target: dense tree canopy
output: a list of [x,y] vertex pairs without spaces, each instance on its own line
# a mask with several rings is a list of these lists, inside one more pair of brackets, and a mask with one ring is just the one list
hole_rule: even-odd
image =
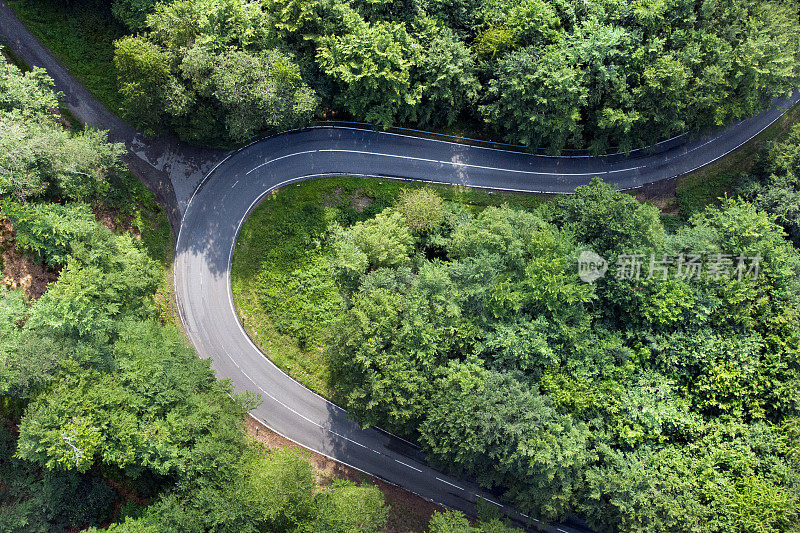
[[173,3],[158,3],[148,18],[149,33],[124,38],[117,42],[115,61],[120,77],[120,87],[127,115],[139,125],[152,132],[173,128],[185,139],[197,142],[241,141],[266,128],[286,129],[306,123],[317,108],[317,97],[303,81],[299,68],[269,35],[266,15],[256,3],[242,0],[180,0]]
[[69,133],[58,121],[52,83],[39,69],[26,74],[0,60],[0,144],[0,213],[14,227],[15,245],[32,260],[45,262],[60,274],[37,301],[18,291],[0,291],[0,531],[27,532],[67,531],[106,526],[112,531],[193,532],[379,531],[388,516],[382,493],[373,485],[336,484],[320,492],[312,465],[296,451],[270,451],[245,436],[242,419],[258,398],[234,394],[230,383],[217,380],[207,360],[199,359],[175,327],[165,326],[154,299],[165,273],[145,241],[126,232],[112,232],[96,220],[91,207],[111,208],[110,180],[122,172],[119,146],[106,143],[106,132]]
[[[743,201],[730,199],[706,208],[674,233],[666,232],[655,209],[598,181],[532,211],[488,207],[476,215],[455,204],[433,201],[430,189],[404,193],[396,204],[369,220],[329,232],[329,255],[345,304],[327,352],[333,388],[359,421],[416,437],[437,465],[503,491],[522,511],[553,519],[579,513],[600,531],[753,531],[785,531],[800,514],[800,481],[794,437],[800,409],[800,327],[800,255],[768,214]],[[607,275],[589,284],[578,278],[578,257],[588,249],[608,260]],[[434,531],[473,531],[450,515],[433,520]],[[368,225],[385,253],[375,260],[375,244],[361,234]],[[691,254],[700,254],[699,273],[689,267]]]
[[752,114],[765,106],[770,97],[788,93],[798,83],[799,25],[795,0],[697,2],[648,0],[634,4],[596,0],[574,3],[551,0],[413,0],[390,2],[351,0],[179,0],[156,3],[149,0],[115,0],[114,13],[139,35],[119,41],[116,59],[129,118],[155,131],[170,127],[191,141],[240,140],[264,128],[284,128],[307,123],[320,103],[360,121],[439,128],[459,122],[514,143],[550,148],[578,147],[600,152],[613,145],[625,151],[684,131],[717,126]]

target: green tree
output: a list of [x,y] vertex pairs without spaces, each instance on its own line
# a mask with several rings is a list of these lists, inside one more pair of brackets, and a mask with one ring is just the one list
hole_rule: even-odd
[[510,142],[534,146],[546,146],[557,152],[568,144],[580,145],[583,126],[581,122],[581,111],[587,101],[589,92],[582,69],[570,61],[564,51],[553,45],[541,50],[530,47],[521,49],[508,54],[498,63],[495,77],[488,84],[486,99],[487,103],[480,107],[483,118]]
[[118,73],[121,94],[123,99],[123,112],[126,118],[145,128],[148,133],[156,133],[164,128],[164,115],[167,108],[167,97],[177,89],[170,75],[170,57],[161,47],[142,36],[131,36],[118,40],[115,44],[114,63]]
[[444,204],[442,198],[433,190],[429,188],[422,188],[418,189],[402,189],[395,209],[403,215],[406,225],[415,233],[429,232],[437,228],[444,221]]
[[556,412],[548,398],[537,394],[508,375],[485,370],[476,365],[463,364],[451,366],[435,388],[436,392],[429,411],[420,429],[422,440],[434,461],[452,470],[470,472],[484,485],[508,487],[508,495],[521,509],[552,518],[562,517],[568,512],[583,489],[582,469],[592,460],[592,454],[588,447],[588,427]]
[[316,59],[322,71],[340,85],[340,92],[336,101],[355,116],[362,117],[368,121],[388,126],[414,117],[415,108],[422,98],[423,87],[414,83],[411,70],[421,61],[422,48],[402,24],[382,21],[370,24],[365,21],[354,12],[346,12],[343,21],[345,32],[338,35],[327,35],[320,38]]
[[33,252],[36,258],[52,266],[66,265],[72,244],[87,241],[97,230],[98,226],[88,204],[20,204],[7,199],[0,209],[0,213],[8,218],[12,223],[16,232],[16,244],[21,249]]

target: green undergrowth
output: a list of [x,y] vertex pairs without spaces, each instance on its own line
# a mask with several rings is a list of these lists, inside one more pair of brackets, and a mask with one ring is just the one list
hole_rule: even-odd
[[[331,396],[323,353],[327,341],[328,327],[341,308],[341,297],[329,273],[329,252],[324,239],[329,227],[336,224],[346,226],[372,217],[396,201],[402,189],[426,186],[420,183],[357,177],[330,177],[307,181],[275,191],[265,198],[244,224],[238,239],[233,260],[231,281],[234,300],[241,320],[251,338],[275,364],[309,388],[325,396]],[[460,203],[475,211],[491,205],[507,204],[531,209],[546,200],[546,196],[483,190],[460,186],[426,185],[433,188],[446,200]]]
[[132,231],[140,241],[148,256],[157,262],[162,269],[161,282],[155,297],[163,322],[178,326],[179,321],[172,305],[172,284],[171,269],[174,251],[174,243],[170,224],[166,214],[153,195],[142,183],[129,172],[125,172],[121,177],[113,181],[110,191],[105,201],[109,210],[104,214],[113,218],[112,222],[118,231]]
[[125,34],[125,28],[114,19],[111,12],[111,2],[100,0],[84,0],[68,2],[57,0],[9,0],[8,4],[23,23],[57,57],[59,61],[111,111],[116,114],[120,112],[121,101],[118,89],[117,72],[113,62],[114,52],[114,41]]

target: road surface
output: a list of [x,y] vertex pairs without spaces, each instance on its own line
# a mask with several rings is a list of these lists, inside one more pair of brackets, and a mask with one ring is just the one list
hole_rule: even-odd
[[[251,413],[262,423],[303,446],[398,485],[431,500],[473,514],[476,494],[501,506],[496,496],[484,493],[473,484],[444,475],[428,467],[417,450],[401,440],[376,430],[363,430],[340,408],[315,394],[279,370],[251,341],[237,318],[230,287],[231,262],[237,236],[247,216],[267,193],[309,178],[334,175],[359,175],[439,182],[503,190],[567,193],[599,176],[621,188],[632,188],[687,172],[732,151],[758,131],[744,127],[708,137],[626,157],[545,157],[357,129],[317,128],[280,134],[246,147],[221,162],[200,185],[187,204],[177,242],[174,269],[176,298],[186,333],[201,357],[210,358],[218,376],[231,379],[237,391],[248,390],[262,395],[263,403]],[[762,128],[782,115],[778,108],[759,116]],[[550,525],[550,531],[578,531],[574,525]],[[502,511],[518,521],[528,518],[502,506]]]
[[[798,92],[756,116],[694,140],[684,136],[632,154],[595,157],[555,157],[539,156],[349,128],[317,128],[270,137],[226,156],[221,151],[190,146],[167,137],[147,138],[107,110],[33,37],[0,0],[0,39],[30,65],[47,68],[71,113],[88,125],[109,130],[110,139],[127,144],[126,161],[165,207],[175,230],[179,229],[174,268],[176,299],[185,331],[200,356],[211,360],[218,377],[231,379],[237,391],[248,390],[262,395],[263,403],[251,414],[262,423],[299,444],[444,505],[473,514],[476,495],[486,498],[514,520],[536,526],[538,520],[521,515],[472,483],[447,476],[427,466],[418,450],[407,442],[377,430],[363,430],[340,409],[285,375],[254,346],[237,320],[230,289],[230,265],[236,238],[243,222],[261,198],[274,189],[313,177],[342,174],[420,180],[517,191],[567,193],[597,176],[626,190],[686,173],[730,153],[770,125],[800,99]],[[585,531],[578,523],[549,525],[546,530],[559,533]]]

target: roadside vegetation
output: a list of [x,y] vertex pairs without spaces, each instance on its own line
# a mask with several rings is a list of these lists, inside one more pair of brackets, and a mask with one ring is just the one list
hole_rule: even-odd
[[14,253],[22,253],[28,262],[39,264],[55,278],[37,298],[19,289],[5,289],[17,280],[5,275],[0,297],[0,531],[61,531],[99,527],[113,531],[284,531],[294,528],[322,531],[379,531],[387,516],[382,494],[375,486],[338,482],[319,488],[311,465],[297,452],[268,450],[245,437],[242,418],[257,399],[231,395],[231,385],[216,380],[207,362],[197,358],[168,317],[169,290],[164,281],[172,250],[171,232],[166,218],[148,191],[126,171],[121,161],[122,145],[106,143],[103,131],[70,132],[52,110],[58,107],[49,79],[39,68],[25,73],[3,60],[0,69],[0,217],[12,227]]
[[[741,152],[678,181],[673,217],[597,181],[568,197],[549,198],[349,177],[322,179],[286,188],[268,197],[244,225],[233,262],[233,292],[243,323],[268,356],[300,381],[344,406],[365,426],[381,426],[418,442],[435,465],[499,490],[513,506],[548,521],[578,514],[599,531],[781,532],[794,530],[800,515],[800,129],[792,126],[796,110]],[[472,134],[548,149],[627,150],[687,130],[716,126],[750,115],[797,85],[800,25],[791,0],[645,3],[472,0],[369,1],[353,0],[75,0],[9,1],[21,18],[110,109],[150,133],[170,132],[195,143],[232,144],[257,134],[306,124],[314,118],[342,118],[447,130],[468,125]],[[267,449],[245,435],[243,420],[258,398],[234,394],[186,344],[170,312],[171,233],[166,218],[150,194],[123,168],[121,145],[107,143],[106,133],[82,128],[65,112],[43,70],[19,69],[4,61],[0,65],[0,422],[0,531],[301,531],[326,532],[381,531],[389,513],[383,494],[371,483],[321,482],[302,453]],[[494,517],[473,525],[457,513],[440,513],[428,525],[430,533],[511,531]],[[587,251],[607,259],[608,273],[588,283],[579,276],[579,258]],[[688,276],[683,260],[699,254]]]
[[[300,380],[345,406],[363,425],[376,425],[416,440],[440,467],[505,491],[507,500],[531,515],[553,519],[576,514],[600,531],[726,531],[787,531],[800,515],[799,439],[800,331],[795,318],[800,311],[800,255],[785,234],[796,235],[797,156],[800,134],[796,127],[784,143],[776,143],[735,187],[768,211],[742,200],[725,199],[701,209],[674,231],[665,231],[657,209],[596,181],[573,195],[520,209],[509,196],[473,203],[469,194],[453,195],[446,189],[336,177],[292,186],[267,198],[245,225],[234,259],[233,292],[245,324],[267,354]],[[590,284],[578,279],[577,257],[589,249],[608,259],[608,275]],[[702,253],[700,276],[679,276],[676,262],[649,276],[650,258],[673,258]],[[641,254],[640,278],[628,279],[617,272],[631,254]],[[734,269],[745,266],[742,257],[759,257],[759,274],[738,276]],[[715,253],[730,262],[723,275],[714,264]]]
[[261,133],[305,124],[314,117],[368,121],[386,126],[402,125],[477,135],[556,152],[566,147],[601,152],[613,146],[625,150],[654,143],[677,133],[717,126],[755,114],[773,96],[785,94],[797,85],[800,25],[793,0],[729,2],[646,2],[635,5],[600,1],[569,3],[544,0],[428,0],[365,2],[358,0],[113,0],[75,0],[71,2],[11,0],[14,10],[112,110],[120,110],[136,126],[151,132],[171,131],[195,143],[232,144]]
[[[107,143],[105,132],[91,130],[71,131],[59,112],[51,81],[41,69],[22,71],[9,62],[0,62],[0,256],[0,531],[27,532],[59,531],[166,532],[376,532],[384,530],[390,510],[378,485],[362,479],[352,481],[317,472],[304,452],[265,446],[245,433],[245,415],[259,400],[253,395],[235,395],[229,382],[216,380],[207,360],[198,359],[175,324],[167,275],[173,251],[171,227],[153,197],[125,168],[121,160],[123,145]],[[492,516],[473,527],[460,513],[434,513],[429,531],[491,531],[497,533],[514,531]]]
[[[337,288],[329,274],[330,250],[326,242],[331,225],[348,226],[371,218],[396,202],[403,191],[424,187],[421,183],[354,177],[330,177],[303,182],[274,192],[252,213],[243,226],[234,255],[231,280],[235,303],[242,322],[253,340],[282,369],[316,392],[331,398],[332,391],[322,348],[327,344],[329,327],[340,311],[342,302]],[[426,185],[444,197],[476,212],[488,206],[498,206],[505,203],[531,208],[548,200],[543,196],[487,191],[462,187]],[[305,292],[307,287],[313,287],[313,293]]]
[[7,3],[26,26],[58,59],[84,85],[114,114],[122,113],[122,101],[118,88],[117,71],[114,65],[114,41],[126,34],[127,28],[113,17],[110,3],[102,0],[75,0],[66,2],[55,0],[11,0]]
[[793,126],[800,120],[800,106],[795,106],[776,122],[738,150],[711,164],[677,179],[674,202],[680,217],[684,221],[708,205],[727,195],[735,197],[739,184],[748,180],[747,176],[763,172],[756,169],[768,157],[767,153],[776,142],[780,143],[788,140]]

